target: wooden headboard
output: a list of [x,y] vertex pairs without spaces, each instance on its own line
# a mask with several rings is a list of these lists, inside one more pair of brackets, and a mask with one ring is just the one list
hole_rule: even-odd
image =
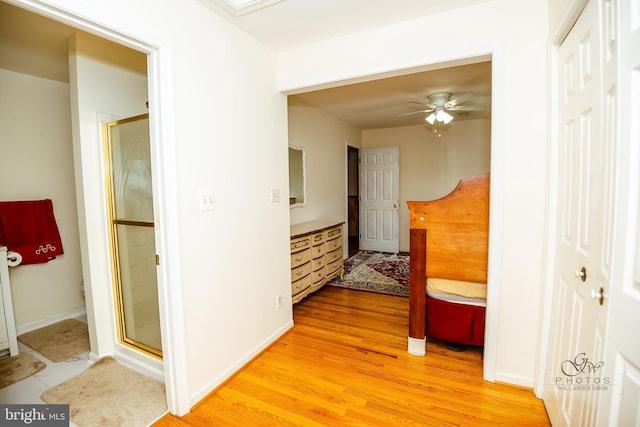
[[426,351],[426,277],[487,283],[488,246],[489,194],[490,177],[488,173],[461,180],[453,191],[441,199],[430,201],[407,201],[410,212],[410,256],[409,329],[408,352],[415,355],[424,355]]
[[410,229],[426,229],[426,277],[431,277],[487,283],[489,200],[490,175],[487,173],[461,180],[453,191],[443,198],[430,201],[407,201],[410,212]]

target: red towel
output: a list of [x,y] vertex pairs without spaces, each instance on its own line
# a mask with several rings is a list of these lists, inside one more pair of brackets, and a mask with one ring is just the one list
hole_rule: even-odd
[[19,253],[22,257],[22,264],[44,263],[63,253],[62,243],[54,215],[52,202],[49,198],[45,200],[0,202],[0,243],[12,251]]

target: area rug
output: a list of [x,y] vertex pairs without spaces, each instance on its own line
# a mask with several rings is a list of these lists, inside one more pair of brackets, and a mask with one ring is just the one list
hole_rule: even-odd
[[409,296],[409,255],[396,254],[366,251],[361,251],[344,262],[345,273],[343,280],[337,277],[330,281],[329,285],[353,289],[364,290],[372,292],[403,296]]
[[60,362],[68,360],[90,350],[88,330],[87,324],[76,319],[67,319],[48,326],[18,336],[18,340],[44,356],[53,362]]
[[82,373],[61,384],[46,391],[41,397],[44,402],[52,404],[69,404],[71,421],[79,427],[88,426],[145,426],[149,425],[166,413],[167,409],[165,389],[163,382],[146,376],[119,363],[113,357],[105,357],[97,361]]
[[7,356],[0,358],[0,388],[3,388],[29,377],[44,369],[47,365],[29,353],[22,352],[15,356]]

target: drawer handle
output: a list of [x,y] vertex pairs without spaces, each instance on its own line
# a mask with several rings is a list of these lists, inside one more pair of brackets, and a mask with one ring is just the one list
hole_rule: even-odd
[[302,273],[302,271],[298,271],[294,274],[297,276],[300,276]]
[[295,262],[298,262],[302,260],[304,258],[302,257],[297,257],[295,260]]

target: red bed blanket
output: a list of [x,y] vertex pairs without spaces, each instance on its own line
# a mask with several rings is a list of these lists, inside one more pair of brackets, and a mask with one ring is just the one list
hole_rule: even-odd
[[446,301],[427,296],[426,309],[426,321],[427,335],[436,339],[462,344],[478,346],[483,346],[484,342],[484,331],[486,307],[481,306],[456,303]]

